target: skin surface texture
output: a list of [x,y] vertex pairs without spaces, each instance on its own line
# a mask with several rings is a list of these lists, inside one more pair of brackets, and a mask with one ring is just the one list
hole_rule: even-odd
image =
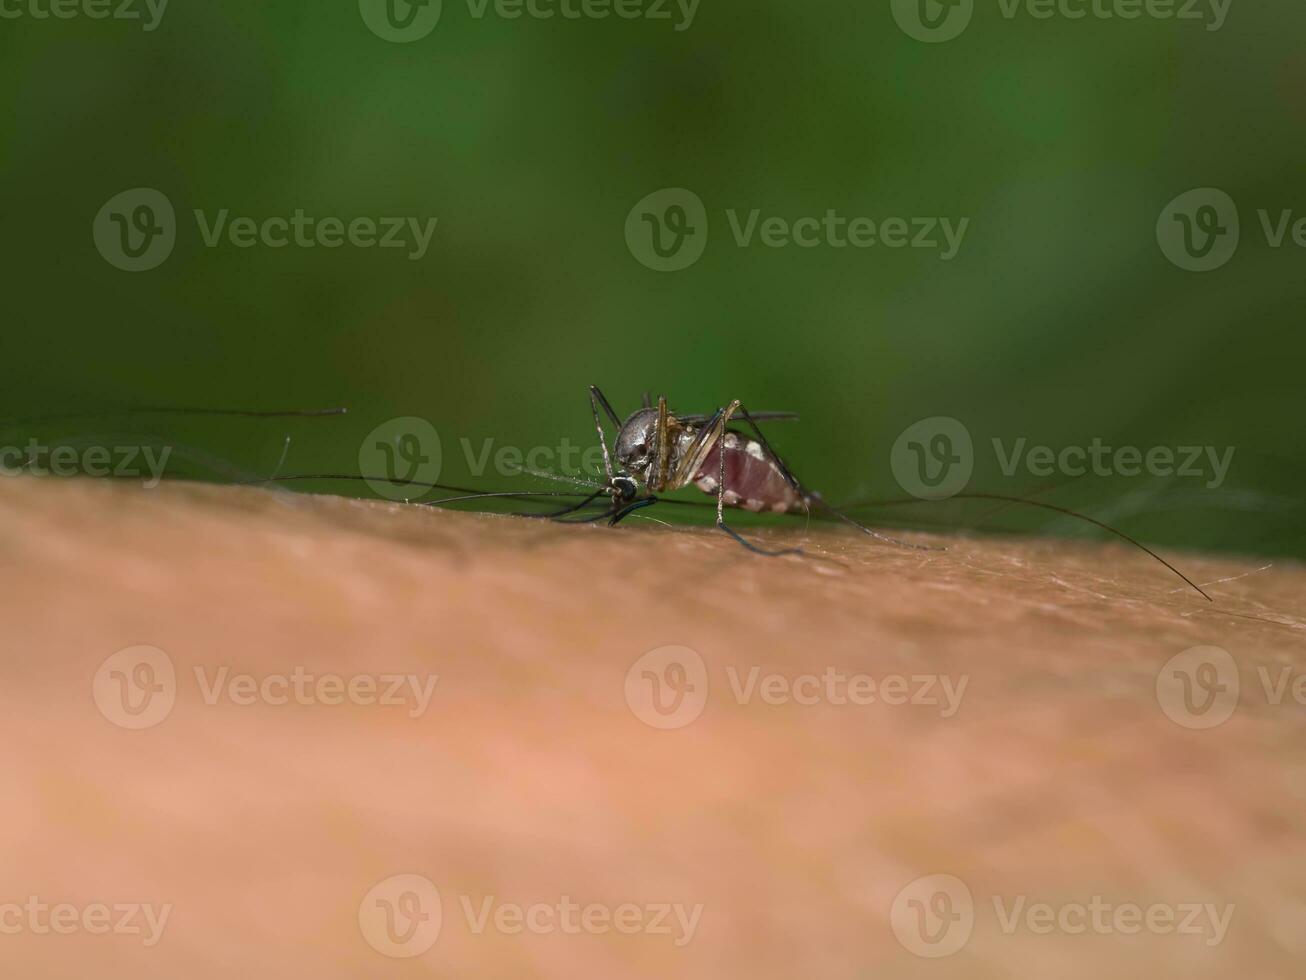
[[896,549],[838,525],[747,530],[765,548],[803,546],[806,555],[771,559],[751,555],[718,531],[633,521],[614,530],[259,489],[12,478],[0,481],[0,564],[7,615],[0,675],[0,829],[0,958],[5,976],[126,978],[295,977],[793,978],[936,977],[1288,977],[1306,952],[1306,739],[1306,571],[1287,563],[1169,555],[1216,600],[1207,603],[1149,558],[1120,544],[913,535],[946,551]]

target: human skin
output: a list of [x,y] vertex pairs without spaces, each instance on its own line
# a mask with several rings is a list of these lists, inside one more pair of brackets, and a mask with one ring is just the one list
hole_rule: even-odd
[[[1184,556],[1178,561],[1215,601],[1201,599],[1149,558],[1123,546],[1024,539],[913,537],[947,549],[928,553],[879,544],[850,529],[751,532],[766,545],[801,544],[806,554],[769,560],[748,553],[713,530],[631,523],[616,530],[246,488],[167,483],[152,491],[110,480],[0,480],[0,572],[8,611],[0,661],[0,962],[7,977],[1158,977],[1292,976],[1306,941],[1305,712],[1291,681],[1306,670],[1305,573],[1289,563]],[[1242,690],[1231,717],[1211,729],[1189,728],[1164,665],[1185,649],[1223,647],[1234,659]],[[946,958],[919,957],[894,930],[924,909],[958,913],[912,881],[936,873],[963,881],[971,896],[974,932]],[[171,910],[158,935],[40,932],[40,913],[16,907],[144,903]],[[153,727],[133,730],[117,697],[134,674],[101,670],[113,653],[144,644],[161,650],[176,671]],[[370,703],[380,691],[271,686],[245,705],[220,677],[408,675],[435,685],[428,704],[409,690],[401,704]],[[413,881],[370,891],[396,874],[427,878],[442,898],[439,937],[377,951],[406,933],[376,924]],[[667,715],[650,707],[651,682],[676,680],[648,651],[686,646],[701,658],[707,680]],[[595,906],[515,932],[514,905]],[[658,932],[649,905],[701,906],[691,937],[671,913]],[[1233,908],[1219,936],[1205,914],[1177,933],[1190,904]]]

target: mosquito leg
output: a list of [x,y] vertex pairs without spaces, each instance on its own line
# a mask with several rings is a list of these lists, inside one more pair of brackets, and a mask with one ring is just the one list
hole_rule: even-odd
[[613,479],[613,469],[604,431],[599,416],[599,408],[601,404],[609,418],[617,429],[620,430],[620,424],[615,413],[600,390],[595,386],[591,385],[589,389],[592,412],[595,426],[601,445],[606,475],[609,482]]
[[929,551],[946,550],[936,547],[905,542],[874,530],[840,512],[825,502],[818,494],[807,491],[784,462],[772,448],[757,423],[742,404],[739,408],[739,413],[748,425],[771,461],[775,463],[782,476],[803,502],[804,508],[810,516],[810,504],[814,504],[829,514],[878,540],[908,549]]
[[647,484],[649,489],[655,492],[662,492],[668,488],[672,453],[672,438],[670,430],[670,414],[665,396],[658,397],[657,414],[654,437],[655,445],[654,458]]
[[783,477],[790,486],[800,497],[805,498],[809,495],[782,459],[773,449],[757,423],[744,406],[739,405],[738,412],[748,425],[771,461],[774,462]]
[[775,557],[793,554],[803,554],[802,550],[798,548],[771,550],[761,548],[748,541],[726,523],[724,517],[724,495],[726,491],[726,476],[724,438],[726,427],[732,414],[740,407],[737,400],[725,410],[718,425],[718,436],[717,441],[721,443],[718,454],[719,464],[719,476],[717,490],[717,514],[716,521],[717,527],[751,552],[768,557]]
[[614,526],[634,512],[657,503],[659,499],[655,496],[650,496],[633,501],[614,513],[609,521],[609,526]]

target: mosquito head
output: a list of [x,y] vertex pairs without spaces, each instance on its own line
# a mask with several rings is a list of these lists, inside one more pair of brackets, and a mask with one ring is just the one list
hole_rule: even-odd
[[630,502],[637,496],[639,487],[637,481],[631,476],[620,472],[611,479],[610,488],[614,499],[617,503],[622,504]]
[[643,477],[651,464],[655,446],[655,435],[658,417],[658,410],[650,408],[638,410],[628,418],[619,431],[615,445],[615,453],[618,464],[625,470],[637,477]]

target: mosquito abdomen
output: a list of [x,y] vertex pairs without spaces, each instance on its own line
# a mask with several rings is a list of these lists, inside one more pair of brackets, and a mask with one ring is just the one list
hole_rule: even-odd
[[803,500],[786,479],[779,466],[759,442],[734,432],[728,432],[710,451],[693,479],[695,487],[715,497],[721,479],[722,453],[725,462],[723,504],[755,512],[768,511],[778,513],[802,512],[805,508]]

